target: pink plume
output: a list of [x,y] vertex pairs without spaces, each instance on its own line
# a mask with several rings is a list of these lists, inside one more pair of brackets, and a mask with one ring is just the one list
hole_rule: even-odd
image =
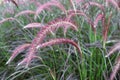
[[95,29],[98,23],[98,21],[102,20],[102,19],[104,15],[105,14],[99,13],[101,14],[98,14],[94,22],[94,26],[93,26]]
[[111,74],[110,75],[110,79],[108,80],[114,80],[115,77],[120,68],[120,58],[119,56],[117,62],[116,60],[116,65],[114,66]]
[[39,23],[30,23],[25,26],[23,27],[26,28],[40,28],[44,26],[43,24]]
[[109,57],[111,55],[116,51],[120,49],[120,42],[116,44],[110,49],[109,53],[104,57]]
[[[41,45],[44,39],[47,35],[48,34],[51,32],[52,32],[61,27],[65,27],[65,25],[70,25],[70,27],[76,30],[77,30],[77,26],[76,26],[73,24],[67,21],[65,21],[62,19],[58,19],[58,22],[57,20],[53,21],[50,22],[50,24],[49,22],[47,26],[43,26],[45,27],[43,28],[39,31],[37,35],[32,42],[29,49],[28,48],[28,53],[26,54],[29,54],[25,57],[29,60],[27,60],[27,65],[30,63],[34,55],[35,56],[36,55],[36,51],[37,49],[36,48],[40,43]],[[23,62],[19,64],[21,64],[25,62],[26,61],[21,61]],[[55,23],[55,21],[56,21],[56,22]]]
[[30,44],[24,44],[19,46],[13,51],[11,58],[10,56],[10,59],[5,63],[8,64],[21,52],[30,46]]
[[26,10],[24,11],[23,11],[19,13],[16,15],[14,16],[17,17],[18,17],[25,14],[35,14],[35,12],[31,10]]
[[59,8],[64,12],[66,12],[66,10],[62,4],[60,2],[53,0],[54,1],[50,1],[38,7],[36,11],[35,18],[36,20],[36,18],[41,12],[42,11],[45,9],[50,7],[51,6],[55,6]]
[[106,0],[107,3],[110,3],[119,10],[119,1],[118,3],[114,0]]
[[96,6],[102,10],[104,13],[104,9],[103,5],[96,2],[89,2],[91,1],[87,2],[87,3],[83,5],[83,9],[86,8],[87,8],[92,5],[92,6]]
[[11,20],[15,20],[15,18],[9,17],[11,18],[6,18],[0,21],[0,25],[1,24],[7,21]]
[[82,57],[82,53],[80,47],[78,47],[78,46],[73,40],[62,38],[56,38],[58,39],[53,39],[49,41],[38,45],[37,48],[43,48],[47,46],[55,45],[56,44],[60,44],[64,43],[65,44],[66,43],[74,45],[78,50],[80,53]]

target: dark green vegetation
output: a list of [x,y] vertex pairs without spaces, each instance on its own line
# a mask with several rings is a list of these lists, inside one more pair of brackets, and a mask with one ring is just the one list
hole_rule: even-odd
[[[120,61],[119,58],[119,52],[115,52],[118,53],[109,57],[105,57],[109,52],[110,49],[115,43],[120,41],[120,16],[119,7],[117,4],[116,6],[117,2],[113,4],[114,0],[107,0],[109,5],[106,5],[106,4],[105,0],[95,0],[89,1],[85,0],[56,0],[59,2],[64,6],[62,8],[60,4],[57,4],[60,6],[58,6],[51,4],[52,7],[46,7],[45,10],[41,11],[41,14],[39,11],[37,12],[39,5],[49,4],[47,0],[30,0],[29,2],[21,0],[21,2],[17,2],[17,0],[16,1],[18,8],[12,2],[8,3],[1,4],[0,7],[0,43],[0,80],[107,80],[109,79],[114,80],[111,76],[115,77],[115,80],[119,80],[120,78],[120,74],[118,73],[111,74],[112,70],[114,71],[114,65]],[[41,24],[46,25],[56,25],[54,24],[58,22],[61,22],[60,27],[62,23],[62,28],[55,30],[49,29],[52,31],[44,38],[44,42],[46,42],[52,39],[64,38],[67,39],[73,40],[81,49],[82,53],[82,57],[81,58],[79,50],[74,47],[73,45],[69,44],[63,44],[62,45],[63,41],[60,42],[62,44],[50,46],[52,45],[48,44],[47,47],[37,49],[37,58],[34,58],[29,64],[29,61],[22,65],[17,65],[23,60],[24,60],[27,55],[31,55],[26,53],[30,50],[26,50],[19,53],[12,62],[6,65],[6,62],[10,59],[13,50],[20,45],[28,43],[31,44],[36,36],[40,30],[43,30],[40,28],[34,28],[35,25],[40,25],[41,27]],[[72,14],[72,18],[68,22],[77,26],[77,30],[76,30],[69,28],[65,34],[65,28],[63,28],[63,26],[67,26],[63,22],[65,22],[66,17],[68,19]],[[37,23],[31,26],[33,27],[31,28],[26,28],[25,26],[29,24],[34,22]],[[27,13],[20,15],[17,14],[23,11],[27,11],[26,12]],[[58,42],[53,42],[57,44]],[[117,76],[112,76],[115,74]],[[118,62],[117,61],[118,58],[119,61]],[[28,65],[27,67],[26,69],[26,65]],[[50,0],[53,1],[54,3],[54,0]],[[69,27],[68,23],[67,25]],[[98,20],[98,25],[97,23]]]

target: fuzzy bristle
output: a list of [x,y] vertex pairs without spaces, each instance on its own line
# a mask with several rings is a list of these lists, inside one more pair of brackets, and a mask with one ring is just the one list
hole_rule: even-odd
[[6,63],[7,64],[9,64],[18,54],[26,49],[31,45],[29,44],[24,44],[19,46],[14,50],[13,51],[13,52],[10,58]]
[[42,11],[49,8],[49,7],[54,6],[58,7],[60,9],[64,12],[66,13],[66,9],[64,7],[59,1],[52,0],[44,4],[39,6],[36,11],[34,19],[35,18],[36,20],[37,17],[41,12]]
[[114,80],[115,77],[120,68],[120,58],[119,56],[117,62],[116,60],[116,65],[114,66],[111,74],[110,73],[110,77],[109,80]]
[[47,46],[51,46],[57,44],[63,44],[61,43],[68,44],[66,43],[71,44],[77,48],[80,53],[80,54],[82,57],[82,53],[80,48],[73,40],[62,38],[56,38],[58,39],[53,39],[41,44],[36,47],[37,48],[43,48]]
[[110,49],[109,53],[104,57],[109,57],[111,55],[116,51],[120,49],[120,42],[116,44]]
[[0,21],[0,25],[1,24],[7,21],[11,20],[15,20],[15,18],[9,17],[11,18],[6,18]]
[[19,12],[19,13],[14,16],[17,17],[18,17],[25,14],[35,14],[35,12],[31,10],[24,10],[26,11]]
[[25,26],[22,28],[40,28],[44,26],[43,24],[39,23],[30,23]]
[[88,8],[90,6],[95,6],[99,8],[104,12],[104,6],[96,2],[88,1],[90,2],[88,2],[83,5],[83,9]]

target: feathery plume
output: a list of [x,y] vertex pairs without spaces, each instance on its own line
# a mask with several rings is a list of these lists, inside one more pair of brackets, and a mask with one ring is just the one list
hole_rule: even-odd
[[21,11],[21,12],[15,15],[15,17],[18,17],[25,14],[35,14],[35,12],[31,10],[24,10],[26,11]]
[[[48,32],[52,32],[61,27],[63,28],[67,26],[65,25],[70,25],[68,26],[75,30],[77,30],[77,26],[70,22],[71,21],[66,21],[63,19],[57,19],[55,20],[54,20],[50,22],[45,26],[44,27],[43,29],[39,31],[36,37],[33,41],[33,43],[35,43],[37,42],[37,45],[41,43],[42,43],[43,40],[46,35],[50,33]],[[55,21],[56,21],[56,22],[55,23]],[[34,41],[35,39],[35,42]]]
[[93,27],[96,28],[98,23],[98,21],[102,20],[104,16],[105,15],[101,13],[99,14],[98,14],[94,22],[94,23]]
[[[64,36],[66,33],[68,28],[71,26],[71,28],[77,31],[78,30],[77,27],[73,21],[69,20],[66,18],[58,18],[48,23],[46,26],[56,26],[56,28],[53,29],[58,30],[57,29],[57,26],[64,26],[62,27],[64,31]],[[53,31],[55,30],[50,31],[51,30],[48,30],[52,33],[52,31]]]
[[[75,10],[68,10],[67,12],[68,16],[67,19],[68,21],[72,19],[72,17],[76,16],[77,15],[85,17],[87,22],[91,25],[91,26],[94,31],[93,23],[89,17],[83,12],[79,10],[73,11]],[[67,26],[66,29],[64,29],[65,34],[64,32],[65,35],[67,29]]]
[[70,19],[76,15],[83,16],[84,16],[89,24],[92,25],[93,24],[89,17],[83,12],[79,10],[73,11],[75,10],[68,10],[67,14],[68,13],[67,21],[68,20],[72,20]]
[[109,57],[111,55],[116,51],[120,49],[120,42],[116,44],[110,49],[109,53],[104,57]]
[[[54,20],[49,23],[48,24],[43,27],[45,28],[43,28],[39,31],[37,35],[33,40],[30,46],[29,47],[28,52],[26,56],[19,64],[20,65],[24,64],[25,63],[26,63],[26,67],[28,67],[28,66],[34,57],[35,55],[36,57],[37,48],[36,47],[41,44],[43,43],[43,41],[47,34],[50,34],[48,33],[52,32],[61,27],[63,27],[63,28],[67,26],[65,25],[70,25],[70,27],[76,30],[77,30],[77,26],[76,26],[70,22],[69,21],[65,21],[62,19],[57,19],[59,20]],[[72,44],[75,46],[77,44],[71,43]],[[64,40],[63,42],[65,42]]]
[[8,64],[19,54],[19,53],[23,51],[31,45],[29,44],[25,44],[18,46],[13,52],[11,56],[7,62],[5,63]]
[[106,0],[106,3],[110,3],[119,10],[120,8],[119,7],[119,3],[118,3],[114,0]]
[[7,21],[11,20],[15,20],[15,18],[9,17],[11,18],[6,18],[0,21],[0,25],[1,24]]
[[83,12],[79,10],[73,11],[75,10],[68,10],[67,12],[68,16],[67,19],[70,20],[73,16],[77,15],[84,16],[86,19],[87,17],[87,21],[89,19],[87,15]]
[[50,1],[44,4],[39,6],[36,11],[35,16],[35,20],[37,17],[41,12],[42,11],[45,9],[50,7],[51,6],[55,6],[59,8],[64,12],[66,13],[66,9],[64,7],[60,2],[54,0]]
[[103,5],[96,2],[88,1],[90,2],[88,2],[83,5],[83,9],[86,8],[88,8],[90,6],[96,6],[102,10],[104,13],[104,9]]
[[112,16],[112,12],[111,11],[109,18],[108,16],[108,21],[106,23],[106,19],[104,15],[102,21],[103,26],[104,30],[103,28],[103,46],[105,49],[105,43],[107,39],[107,36],[110,25],[111,20]]
[[82,56],[82,53],[80,47],[78,47],[78,46],[73,40],[62,38],[56,38],[58,39],[53,39],[41,44],[36,47],[39,48],[44,48],[44,47],[53,45],[58,44],[66,43],[74,45],[78,50],[79,51],[81,56]]
[[119,55],[117,62],[116,60],[116,65],[114,66],[111,74],[110,75],[110,79],[108,80],[114,80],[115,77],[117,73],[120,68],[120,57]]
[[56,29],[58,25],[58,27],[63,26],[65,26],[62,28],[64,28],[69,25],[70,27],[71,25],[71,28],[77,31],[77,26],[71,22],[70,21],[66,21],[66,20],[63,21],[59,20],[61,21],[56,21],[56,22],[51,24],[51,26],[50,24],[51,28],[55,26],[56,26]]
[[22,28],[40,28],[44,26],[43,24],[39,23],[30,23],[25,26]]

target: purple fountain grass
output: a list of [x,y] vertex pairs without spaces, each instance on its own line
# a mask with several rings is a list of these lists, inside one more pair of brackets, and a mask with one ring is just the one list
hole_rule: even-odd
[[102,12],[102,14],[99,14],[94,21],[93,23],[90,19],[89,23],[90,23],[95,35],[95,41],[96,39],[96,26],[98,25],[98,21],[101,20],[103,20],[103,18],[105,14],[105,9],[103,5],[96,2],[88,1],[90,2],[85,3],[82,8],[85,9],[83,8],[88,8],[90,6],[95,6],[99,8]]
[[67,19],[70,20],[71,20],[72,17],[77,15],[84,16],[86,19],[87,17],[88,22],[90,18],[83,12],[79,10],[73,11],[75,10],[68,10],[67,13],[68,15]]
[[105,43],[107,39],[107,36],[109,29],[112,16],[112,12],[111,11],[109,18],[108,16],[108,20],[107,22],[105,17],[104,15],[102,21],[103,27],[103,48],[105,48]]
[[62,38],[56,38],[58,39],[53,39],[41,44],[36,47],[38,48],[42,48],[53,45],[58,44],[62,44],[62,43],[66,44],[66,43],[74,45],[78,50],[80,54],[81,58],[82,57],[82,53],[80,48],[73,40]]
[[[69,20],[68,22],[67,18],[59,19],[61,18],[57,19],[56,19],[52,21],[45,25],[39,24],[41,23],[31,23],[23,27],[26,28],[36,28],[34,27],[38,28],[36,27],[41,28],[41,27],[46,28],[43,26],[54,26],[52,27],[57,26],[63,26],[64,28],[64,35],[69,27],[70,26],[74,26],[72,28],[72,29],[77,30],[77,27],[74,22],[73,24],[73,21]],[[50,31],[51,33],[53,32],[51,31]],[[64,26],[65,26],[66,27],[64,27]],[[56,30],[57,30],[57,29],[56,28]],[[68,25],[69,25],[69,26],[68,26]]]
[[95,6],[99,8],[104,12],[104,6],[103,5],[96,2],[88,1],[90,2],[88,2],[83,5],[83,9],[88,8],[90,6]]
[[83,11],[78,10],[74,11],[76,10],[70,9],[68,10],[67,11],[68,16],[69,15],[76,12],[77,13],[81,13]]
[[[25,58],[17,65],[21,65],[25,63],[26,63],[26,67],[29,67],[27,66],[31,63],[32,59],[37,58],[35,57],[37,52],[37,48],[36,47],[41,44],[43,43],[44,39],[47,35],[48,34],[51,32],[57,31],[55,30],[61,27],[64,29],[65,26],[66,28],[66,25],[70,25],[68,26],[75,30],[77,30],[77,26],[76,26],[72,23],[68,21],[65,21],[65,19],[56,19],[58,20],[54,20],[50,22],[46,25],[43,27],[45,28],[43,28],[39,31],[37,35],[33,40],[29,46],[28,51]],[[71,44],[73,44],[78,50],[77,44],[74,44],[76,43],[69,40],[68,41],[68,43]],[[63,40],[61,38],[60,40],[62,40],[61,42],[62,43],[65,43],[66,42],[67,44],[66,40],[68,39],[65,40],[64,38]],[[17,54],[17,53],[19,49],[15,49],[14,52],[17,52],[12,55],[12,56],[16,54]],[[9,59],[7,63],[8,65],[11,60],[11,57],[10,60]],[[58,42],[60,45],[60,42],[58,41]],[[51,42],[50,44],[52,45]],[[12,59],[14,58],[13,56]],[[55,39],[58,40],[59,39]],[[55,41],[54,39],[53,41]]]
[[29,10],[24,10],[26,11],[22,11],[15,15],[15,17],[18,17],[25,14],[35,14],[35,11]]
[[[120,55],[116,61],[116,62],[115,66],[114,66],[111,74],[109,80],[114,80],[115,77],[120,68]],[[117,43],[111,48],[109,52],[105,57],[108,57],[112,55],[115,51],[120,50],[120,42]]]
[[[64,18],[62,19],[56,19],[49,24],[49,26],[57,26],[57,25],[60,26],[66,26],[64,27],[63,28],[64,32],[64,36],[66,34],[67,30],[69,27],[70,26],[74,26],[71,28],[77,31],[78,30],[76,25],[74,24],[76,23],[71,20],[68,20],[68,18]],[[56,24],[56,22],[57,22],[57,23]],[[51,25],[51,24],[52,24],[53,25]]]
[[[39,31],[36,37],[33,41],[34,44],[34,41],[37,42],[37,45],[43,42],[44,39],[46,35],[50,33],[52,30],[52,32],[59,28],[60,27],[62,27],[64,30],[64,27],[66,27],[66,25],[70,25],[71,28],[75,30],[77,30],[77,25],[76,27],[73,23],[66,21],[65,21],[62,19],[56,19],[58,20],[54,20],[49,23],[47,24],[49,25],[45,25],[45,27],[41,30]],[[56,22],[55,23],[55,21],[56,21]]]
[[111,55],[116,51],[120,49],[120,42],[116,44],[110,49],[109,53],[104,57],[109,57]]
[[29,44],[24,44],[19,46],[14,50],[13,51],[13,52],[11,56],[7,62],[5,63],[8,64],[18,55],[18,54],[26,49],[31,45]]
[[48,26],[64,26],[68,25],[72,26],[73,29],[77,30],[77,26],[72,22],[74,21],[69,20],[68,22],[67,18],[58,18],[54,20],[49,23],[48,22]]
[[[67,13],[68,14],[67,19],[68,21],[72,19],[73,17],[77,15],[85,17],[85,19],[89,24],[89,26],[90,24],[92,28],[95,33],[95,30],[93,26],[93,23],[89,17],[83,12],[79,10],[73,11],[75,10],[68,10]],[[67,27],[66,26],[66,28],[67,28]]]
[[75,0],[76,3],[84,2],[86,0]]
[[115,77],[120,68],[120,55],[116,61],[116,64],[113,68],[112,73],[111,72],[110,76],[109,80],[114,80]]
[[0,25],[1,24],[7,21],[12,20],[17,20],[15,18],[9,17],[10,18],[6,18],[0,21]]
[[103,13],[99,13],[96,18],[95,18],[93,27],[96,28],[98,24],[99,21],[103,19],[104,15]]
[[31,3],[34,4],[36,7],[40,7],[38,6],[43,5],[41,3],[35,0],[30,0],[30,5]]
[[36,20],[37,17],[41,12],[42,11],[45,9],[49,8],[51,6],[55,6],[62,10],[62,11],[66,13],[66,9],[64,7],[60,2],[55,0],[52,0],[44,4],[39,6],[36,11],[35,18]]
[[[35,0],[31,0],[30,3],[31,5],[31,3],[35,5],[35,7],[39,7],[43,5],[39,2]],[[50,7],[46,7],[45,9],[51,11]]]
[[[36,39],[35,37],[31,44],[27,54],[29,54],[23,59],[24,60],[20,62],[19,65],[24,64],[22,63],[26,63],[26,67],[28,67],[29,64],[33,58],[36,54],[36,52],[37,48],[36,50],[37,45],[42,44],[43,41],[47,34],[49,34],[52,30],[52,32],[56,30],[55,29],[59,28],[60,27],[64,27],[59,25],[54,26],[56,25],[52,26],[47,26],[39,32],[38,33],[36,37]],[[76,26],[71,26],[74,28]],[[63,26],[63,23],[62,24]],[[76,28],[77,28],[78,27],[76,27]]]
[[15,13],[14,9],[13,9],[9,7],[9,8],[4,9],[4,11],[2,11],[2,16],[5,17],[6,17],[6,14],[14,15]]
[[[79,10],[73,11],[75,10],[70,10],[68,11],[68,15],[67,19],[69,20],[73,19],[71,18],[77,15],[82,16],[83,16],[87,19],[84,19],[87,21],[92,28],[92,29],[94,32],[95,34],[96,32],[96,28],[95,30],[94,22],[92,22],[92,20],[83,12]],[[99,18],[100,18],[100,17],[99,16]],[[96,19],[96,21],[97,21],[97,20]]]
[[114,0],[106,0],[106,3],[109,4],[110,3],[119,10],[120,9],[119,4],[120,3]]
[[30,23],[23,27],[24,28],[41,28],[45,26],[46,25],[39,23],[37,23],[33,22],[35,23]]
[[99,13],[95,19],[93,23],[93,28],[95,36],[96,34],[96,30],[98,23],[98,22],[103,20],[104,14],[103,13]]
[[70,10],[66,13],[68,13],[68,15],[67,19],[70,20],[72,20],[70,19],[76,15],[83,16],[85,17],[87,22],[91,25],[93,25],[93,23],[87,15],[83,12],[79,10],[73,11],[75,10]]
[[[110,73],[110,77],[109,80],[114,80],[115,77],[120,68],[120,56],[119,56],[116,61],[115,67],[114,65],[111,75]],[[105,57],[108,57],[114,53],[115,51],[120,49],[120,43],[118,43],[114,45],[109,52]]]

